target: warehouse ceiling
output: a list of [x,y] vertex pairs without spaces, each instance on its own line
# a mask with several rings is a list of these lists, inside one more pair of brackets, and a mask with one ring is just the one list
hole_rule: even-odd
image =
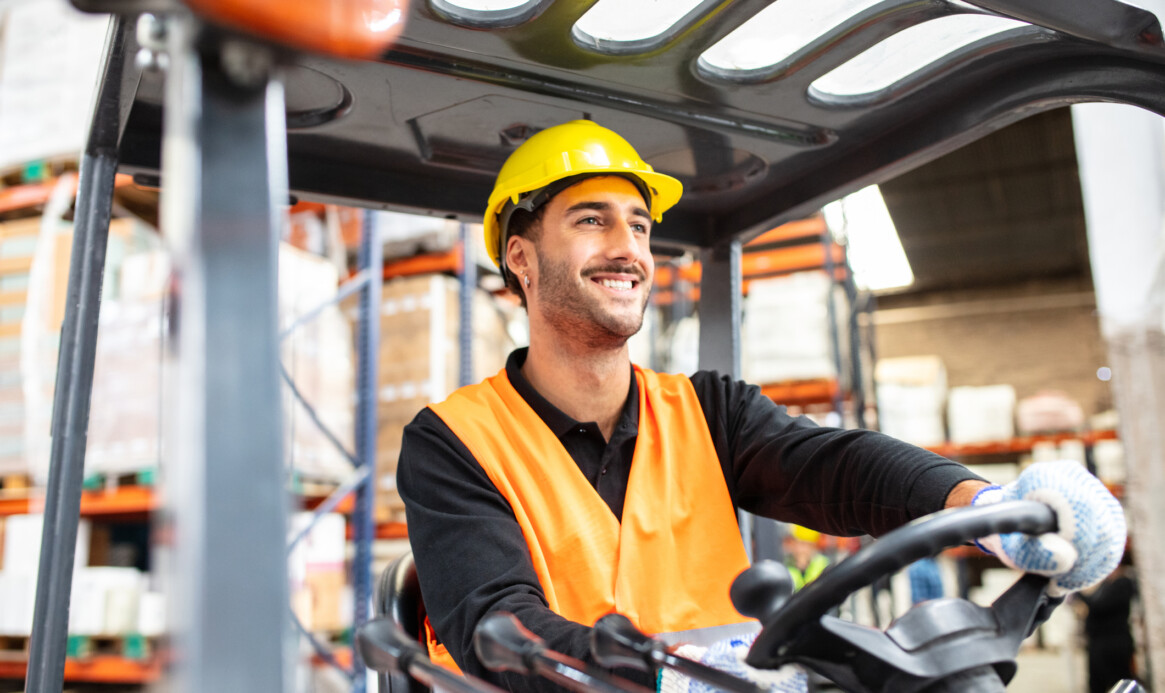
[[1061,108],[1024,119],[880,186],[916,278],[908,293],[977,288],[1044,279],[1088,278],[1090,274],[1081,195],[1069,109]]

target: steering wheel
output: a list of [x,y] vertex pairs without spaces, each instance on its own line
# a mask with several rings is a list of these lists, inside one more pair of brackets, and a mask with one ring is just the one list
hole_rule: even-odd
[[945,548],[997,533],[1021,532],[1034,535],[1056,531],[1056,516],[1048,505],[1031,501],[1013,501],[980,507],[945,510],[907,524],[831,568],[794,595],[786,568],[776,562],[764,561],[743,572],[732,585],[731,598],[739,612],[759,619],[763,627],[745,661],[758,668],[776,668],[789,663],[801,663],[855,693],[1001,692],[1016,672],[1015,657],[1020,644],[1062,602],[1047,595],[1048,577],[1026,574],[987,608],[962,599],[946,598],[919,603],[883,631],[826,615],[857,590]]

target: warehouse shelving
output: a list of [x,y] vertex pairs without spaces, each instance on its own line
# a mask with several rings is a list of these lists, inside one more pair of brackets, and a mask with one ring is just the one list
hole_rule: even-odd
[[[759,384],[763,393],[779,404],[793,406],[829,405],[840,415],[845,401],[852,404],[858,425],[864,428],[864,410],[867,399],[863,384],[861,350],[869,350],[872,363],[872,336],[862,334],[857,315],[872,309],[872,300],[859,292],[854,284],[845,247],[834,240],[822,216],[818,215],[778,226],[763,233],[744,245],[741,259],[742,293],[748,295],[751,281],[809,271],[823,272],[846,291],[847,319],[850,331],[850,363],[843,363],[840,335],[834,328],[832,338],[837,373],[848,376],[849,387],[843,387],[843,378],[823,378]],[[699,286],[703,271],[698,261],[677,265],[664,260],[657,267],[653,302],[656,306],[672,308],[673,320],[680,316],[700,298]],[[837,306],[830,295],[829,301],[830,323],[835,327]]]

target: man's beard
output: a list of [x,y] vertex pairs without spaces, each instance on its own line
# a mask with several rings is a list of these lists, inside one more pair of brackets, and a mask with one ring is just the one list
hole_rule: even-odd
[[[541,313],[559,332],[590,347],[620,347],[642,327],[649,292],[643,292],[642,305],[638,311],[614,314],[604,308],[597,297],[585,291],[574,281],[567,265],[537,255],[539,272]],[[588,276],[599,273],[634,275],[642,285],[644,278],[642,270],[635,265],[609,265],[588,270],[583,275],[583,279],[589,282]]]

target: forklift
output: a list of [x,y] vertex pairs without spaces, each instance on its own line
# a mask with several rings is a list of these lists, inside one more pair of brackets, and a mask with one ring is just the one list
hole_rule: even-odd
[[[1087,101],[1122,102],[1165,115],[1165,40],[1155,14],[1115,0],[682,0],[641,4],[612,0],[70,0],[80,11],[112,15],[92,123],[82,161],[53,419],[53,435],[27,691],[61,691],[101,286],[115,174],[162,189],[161,225],[175,252],[169,289],[167,439],[154,532],[166,581],[173,655],[164,687],[176,691],[288,691],[291,641],[286,572],[287,508],[282,451],[275,252],[282,209],[294,199],[478,220],[500,165],[512,150],[541,129],[574,119],[594,120],[622,134],[658,169],[682,180],[686,194],[651,239],[659,253],[693,252],[701,262],[699,366],[739,376],[742,245],[769,228],[809,215],[837,198],[901,174],[1033,113]],[[758,561],[736,605],[764,625],[748,661],[762,667],[800,660],[850,690],[974,690],[951,679],[941,645],[951,637],[983,655],[973,674],[995,691],[1015,670],[1003,654],[1052,607],[1038,577],[1025,577],[991,610],[951,603],[910,612],[883,633],[855,633],[829,619],[828,610],[855,589],[913,558],[995,531],[1038,531],[1055,523],[1046,508],[1026,506],[940,517],[899,530],[791,598]],[[372,497],[367,466],[375,458],[376,406],[368,395],[357,404],[357,460],[367,467],[356,489],[356,624],[370,621]],[[366,232],[362,252],[359,378],[362,392],[375,393],[377,322],[381,251]],[[425,666],[384,631],[366,628],[355,653],[353,689],[362,692],[364,663],[416,673]],[[667,658],[649,638],[612,627],[622,659],[659,667]],[[931,670],[901,659],[906,651],[928,654]],[[504,629],[486,642],[525,643]],[[477,684],[441,680],[452,691]]]

